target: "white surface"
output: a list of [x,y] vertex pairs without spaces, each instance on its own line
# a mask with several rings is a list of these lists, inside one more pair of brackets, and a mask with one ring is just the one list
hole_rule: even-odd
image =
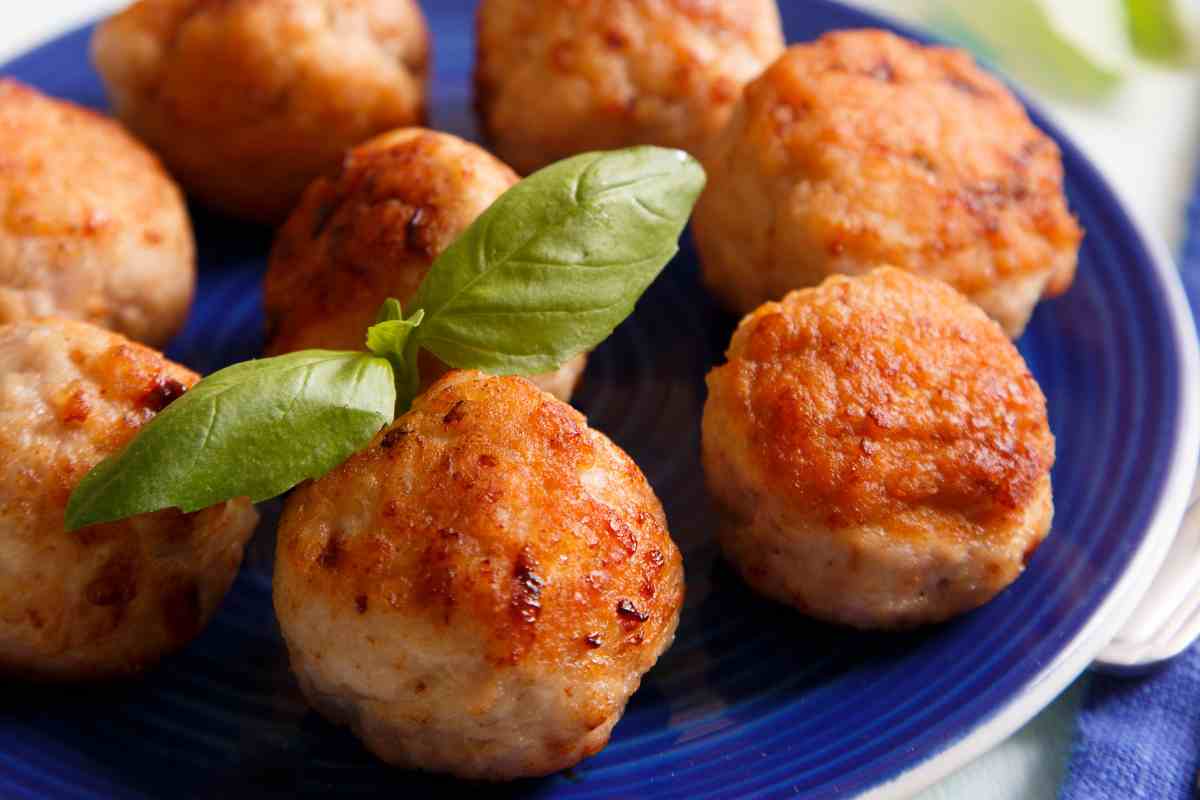
[[117,0],[44,0],[28,3],[23,0],[0,0],[0,64],[47,39],[126,4]]
[[[1182,234],[1184,205],[1189,194],[1200,145],[1200,74],[1173,73],[1139,66],[1132,71],[1119,93],[1104,105],[1083,107],[1060,102],[1035,90],[1030,92],[1108,177],[1147,232],[1176,246]],[[1073,717],[1082,691],[1078,684],[1029,725],[965,769],[921,795],[924,800],[1048,800],[1053,797],[1062,774],[1062,761],[1069,743]],[[118,0],[42,0],[36,3],[0,0],[0,63],[53,35],[124,4]],[[1102,41],[1111,27],[1104,16],[1115,0],[1084,0],[1090,13],[1072,14],[1073,34]],[[901,11],[913,0],[856,0],[858,5]],[[1079,10],[1079,0],[1063,1]],[[1048,698],[1063,688],[1053,686]],[[782,4],[804,0],[779,0]]]

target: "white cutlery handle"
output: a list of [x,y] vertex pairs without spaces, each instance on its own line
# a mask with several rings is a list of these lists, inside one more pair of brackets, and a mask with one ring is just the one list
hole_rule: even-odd
[[1200,636],[1200,483],[1197,483],[1180,527],[1162,568],[1130,619],[1110,644],[1098,657],[1095,666],[1104,671],[1129,673],[1147,670],[1179,654]]

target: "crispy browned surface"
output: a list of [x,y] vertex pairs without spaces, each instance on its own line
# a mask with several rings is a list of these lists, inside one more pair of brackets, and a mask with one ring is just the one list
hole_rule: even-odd
[[44,678],[95,678],[137,673],[194,639],[215,610],[240,566],[243,546],[258,519],[248,500],[233,501],[193,514],[166,511],[66,533],[63,516],[71,490],[96,463],[121,449],[139,428],[198,379],[194,373],[127,339],[84,323],[49,318],[0,326],[0,671]]
[[384,134],[348,152],[337,174],[316,179],[281,230],[272,251],[264,288],[264,301],[270,329],[269,353],[279,353],[314,347],[337,349],[361,348],[364,335],[383,301],[392,296],[407,304],[435,258],[502,193],[518,180],[511,170],[483,150],[450,134],[412,128]]
[[831,278],[816,289],[793,292],[779,304],[767,304],[743,320],[731,344],[727,363],[713,370],[708,381],[716,398],[745,408],[749,444],[770,482],[763,491],[787,495],[796,506],[820,509],[825,522],[834,527],[878,521],[918,504],[961,513],[982,525],[1023,505],[1054,461],[1054,441],[1047,426],[1044,396],[1017,351],[996,326],[944,284],[883,268],[859,279]]
[[1064,292],[1072,281],[1081,230],[1068,211],[1062,189],[1062,167],[1056,145],[1032,124],[1015,98],[960,50],[921,46],[880,30],[838,31],[809,44],[793,46],[745,91],[744,102],[708,159],[709,183],[696,214],[696,231],[709,285],[732,307],[742,312],[834,273],[860,273],[883,263],[942,279],[980,303],[1015,335],[1037,296]]
[[379,132],[423,121],[429,56],[428,31],[415,0],[141,0],[99,26],[93,41],[93,58],[104,79],[118,117],[159,152],[184,187],[206,202],[247,219],[273,223],[284,219],[310,180],[336,166],[344,150]]
[[[480,148],[453,135],[411,127],[384,134],[348,152],[338,173],[315,180],[276,238],[264,287],[264,302],[270,330],[268,352],[275,354],[308,348],[358,349],[381,304],[390,296],[408,304],[435,258],[518,179],[511,169]],[[579,356],[558,372],[536,377],[535,382],[563,399],[569,398],[586,356]],[[446,368],[433,357],[421,359],[426,386]]]
[[[521,379],[455,372],[442,379],[371,445],[328,476],[295,492],[280,527],[279,552],[304,579],[308,590],[353,610],[362,597],[382,612],[422,616],[443,625],[475,629],[485,642],[487,657],[499,667],[530,658],[580,670],[600,669],[608,658],[640,660],[672,625],[682,598],[681,557],[668,534],[661,506],[636,464],[587,424],[582,415]],[[605,645],[595,649],[586,640],[595,634]],[[593,469],[604,490],[590,488]],[[529,604],[530,593],[538,595],[538,607]],[[541,587],[529,588],[534,574]],[[628,603],[637,613],[622,613]]]
[[724,125],[744,83],[754,77],[782,51],[784,42],[775,0],[483,0],[478,9],[476,91],[480,121],[500,155],[523,174],[575,153],[644,144],[680,147],[698,154]]
[[181,195],[152,154],[111,120],[68,102],[52,99],[15,81],[0,78],[0,323],[54,314],[86,320],[154,344],[164,343],[183,323],[192,297],[195,267],[191,229]]
[[832,277],[815,289],[799,290],[746,316],[735,333],[724,364],[711,371],[703,424],[705,465],[709,486],[726,517],[722,546],[750,581],[764,591],[817,616],[867,627],[894,627],[941,619],[984,602],[1014,579],[1049,528],[1051,510],[1049,472],[1054,460],[1054,440],[1048,428],[1044,396],[1013,345],[995,323],[944,283],[885,267],[858,278]]
[[[571,407],[539,391],[524,379],[452,371],[370,445],[331,474],[293,493],[279,528],[275,601],[301,685],[318,706],[350,723],[378,755],[398,763],[480,777],[510,777],[558,770],[603,746],[628,697],[673,636],[683,596],[682,562],[657,499],[636,465]],[[340,712],[320,696],[344,690],[358,711]],[[443,746],[424,754],[431,737]]]

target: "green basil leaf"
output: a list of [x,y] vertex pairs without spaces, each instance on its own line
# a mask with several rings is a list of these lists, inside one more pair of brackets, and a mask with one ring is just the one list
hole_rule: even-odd
[[381,306],[377,313],[376,323],[380,323],[392,320],[399,320],[403,319],[402,308],[400,302],[395,298],[388,298]]
[[632,310],[638,298],[676,252],[678,240],[706,178],[697,161],[681,151],[641,146],[625,150],[584,154],[547,167],[515,185],[478,218],[434,263],[410,305],[425,311],[424,323],[412,334],[415,341],[453,367],[483,369],[491,372],[530,374],[553,370],[571,357],[600,343]]
[[1136,52],[1144,58],[1170,64],[1186,63],[1190,54],[1190,42],[1174,0],[1124,0],[1124,6],[1130,38]]
[[277,496],[305,479],[322,476],[368,442],[393,416],[396,395],[392,368],[388,360],[363,353],[308,350],[272,358],[236,364],[206,377],[147,424],[122,451],[97,465],[80,483],[70,497],[65,521],[69,530],[171,507],[191,512],[243,495],[256,502]]
[[379,321],[368,329],[366,340],[368,349],[376,355],[387,358],[393,366],[396,389],[396,416],[406,412],[419,391],[420,381],[416,342],[411,339],[411,334],[422,322],[425,312],[419,308],[408,321],[404,319],[400,303],[394,298],[388,298],[377,313]]
[[[419,308],[411,318],[394,317],[376,323],[368,329],[366,337],[367,348],[375,355],[391,359],[395,365],[398,360],[402,360],[408,338],[414,329],[421,325],[425,312]],[[386,303],[381,310],[381,314],[388,308]]]
[[410,336],[406,344],[402,359],[403,371],[397,373],[396,382],[397,398],[395,416],[399,416],[408,411],[421,389],[420,364],[418,357],[418,345],[415,337]]

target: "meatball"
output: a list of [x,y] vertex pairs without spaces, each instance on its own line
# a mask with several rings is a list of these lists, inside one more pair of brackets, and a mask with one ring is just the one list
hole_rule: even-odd
[[[480,148],[449,134],[412,127],[384,134],[350,151],[337,174],[316,179],[276,238],[264,286],[264,301],[270,331],[267,349],[273,355],[307,348],[362,349],[366,330],[387,298],[394,297],[407,306],[436,257],[518,179],[512,170]],[[553,373],[533,377],[535,384],[567,401],[585,367],[586,355],[580,354]],[[422,352],[421,369],[425,386],[448,368],[429,353]]]
[[275,224],[286,217],[311,179],[337,166],[344,150],[379,132],[424,121],[429,54],[428,31],[416,0],[141,0],[98,26],[92,43],[93,57],[118,116],[157,151],[187,190],[206,203],[245,219]]
[[153,155],[114,122],[71,103],[53,99],[15,81],[0,78],[0,323],[51,315],[83,319],[157,346],[165,343],[183,324],[195,289],[194,243],[182,196]]
[[727,557],[755,589],[815,617],[863,628],[900,628],[939,621],[985,603],[1017,577],[1050,528],[1052,513],[1050,472],[1055,442],[1048,428],[1044,397],[1021,357],[998,325],[945,283],[885,267],[859,277],[832,276],[817,288],[796,291],[753,312],[740,323],[723,364],[710,372],[703,418],[703,460],[709,488],[720,512],[720,542]]
[[523,174],[576,153],[647,144],[685,149],[698,156],[725,124],[744,84],[759,74],[785,47],[775,0],[726,0],[720,3],[685,0],[485,0],[479,5],[476,81],[477,109],[482,126],[498,154]]
[[320,714],[352,728],[370,750],[389,763],[474,778],[499,779],[541,775],[565,768],[602,749],[642,676],[673,641],[684,592],[681,555],[670,537],[661,505],[634,461],[571,408],[521,378],[455,371],[443,377],[371,445],[330,474],[299,489],[289,498],[279,528],[273,599],[300,688]]
[[829,274],[861,274],[882,263],[944,280],[981,306],[1014,338],[1021,333],[1038,299],[1063,293],[1072,283],[1082,231],[1068,210],[1062,189],[1063,171],[1057,146],[1031,123],[1017,99],[958,50],[921,46],[880,30],[833,32],[810,44],[794,46],[746,89],[742,103],[707,158],[708,186],[696,209],[694,231],[707,286],[730,308],[743,314],[798,287],[816,285]]
[[67,533],[63,524],[69,493],[94,465],[120,450],[142,425],[198,379],[194,373],[123,337],[82,322],[53,318],[0,325],[0,672],[38,679],[90,679],[134,675],[191,641],[210,620],[238,571],[244,546],[257,523],[256,511],[247,499],[238,499],[188,515],[171,509]]

